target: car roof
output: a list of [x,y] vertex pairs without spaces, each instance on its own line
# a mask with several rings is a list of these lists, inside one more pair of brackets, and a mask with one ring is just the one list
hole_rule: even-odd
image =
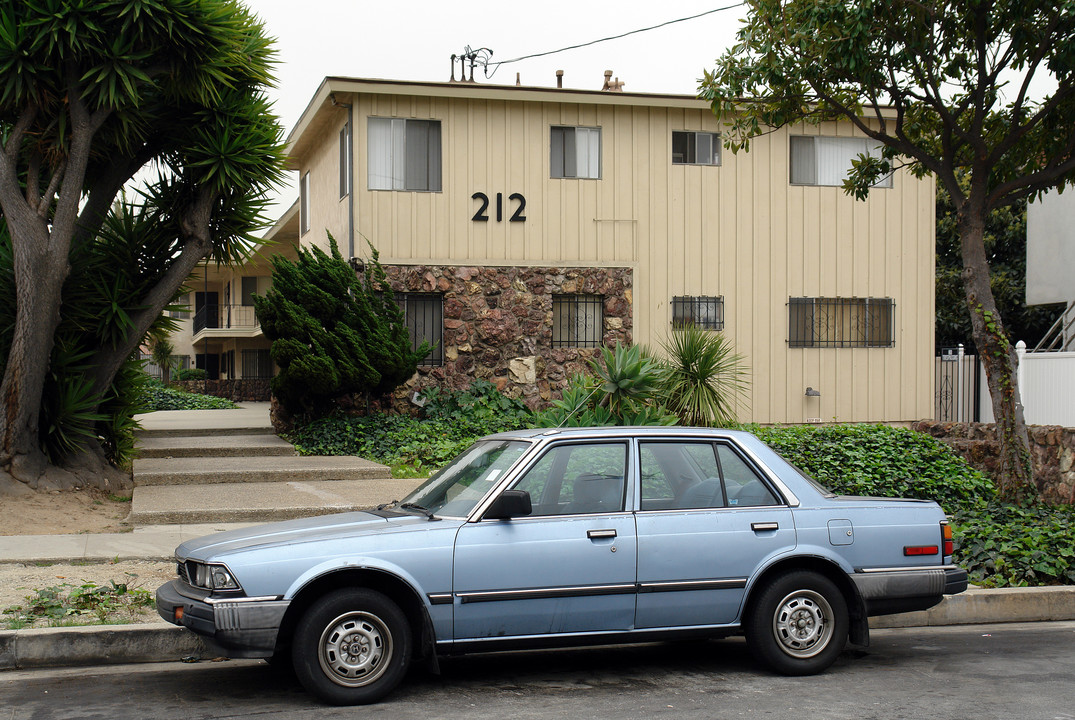
[[537,428],[505,432],[490,436],[491,438],[528,440],[545,439],[575,439],[641,437],[667,437],[671,435],[682,437],[725,438],[753,438],[752,434],[742,431],[729,429],[679,426],[601,426],[595,427]]

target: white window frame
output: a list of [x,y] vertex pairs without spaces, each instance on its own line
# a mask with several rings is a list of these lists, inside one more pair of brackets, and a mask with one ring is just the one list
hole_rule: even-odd
[[[791,185],[808,186],[841,186],[851,171],[853,161],[863,154],[873,157],[880,156],[882,144],[869,138],[802,135],[792,135],[789,139],[789,181]],[[889,173],[870,187],[893,188],[893,174]]]
[[[672,131],[672,165],[688,165],[721,166],[721,153],[720,134],[715,132],[687,131]],[[677,136],[682,136],[687,142],[687,148],[681,159],[677,159],[677,155],[675,151]],[[699,148],[704,146],[709,144],[708,161],[699,161]],[[693,156],[690,155],[693,148]]]
[[351,125],[348,121],[341,129],[339,137],[340,187],[340,200],[346,197],[350,194],[353,185],[352,172],[352,140]]
[[[379,117],[369,117],[367,124],[367,186],[369,190],[380,190],[422,192],[440,192],[442,188],[442,124],[440,120]],[[422,125],[427,128],[423,154],[419,129]]]
[[554,179],[601,179],[602,154],[601,127],[557,126],[550,126],[550,177]]
[[299,209],[300,221],[300,235],[306,234],[310,229],[310,207],[309,184],[309,172],[305,172],[300,178],[300,205]]

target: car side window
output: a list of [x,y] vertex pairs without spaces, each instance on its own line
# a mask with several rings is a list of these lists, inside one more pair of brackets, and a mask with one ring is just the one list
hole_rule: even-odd
[[717,449],[727,494],[728,506],[763,506],[780,504],[779,500],[742,458],[726,445],[718,445]]
[[641,510],[680,509],[722,507],[726,504],[718,466],[712,443],[698,442],[645,442],[640,444],[640,458],[642,479]]
[[622,443],[588,443],[584,444],[563,444],[552,447],[513,485],[513,489],[524,490],[530,494],[533,507],[532,516],[616,512],[624,510],[627,445]]

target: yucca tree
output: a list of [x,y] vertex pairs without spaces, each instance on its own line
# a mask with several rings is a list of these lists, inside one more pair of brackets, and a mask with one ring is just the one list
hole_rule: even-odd
[[11,328],[3,331],[0,430],[0,491],[99,481],[102,454],[91,440],[61,461],[80,476],[53,472],[39,438],[42,397],[61,315],[64,287],[78,249],[96,241],[120,189],[144,167],[154,162],[162,175],[145,193],[161,229],[172,236],[171,250],[160,258],[165,268],[153,284],[132,283],[141,292],[126,306],[111,302],[97,310],[126,316],[118,332],[96,349],[83,374],[97,403],[108,396],[114,379],[191,271],[207,256],[226,263],[243,257],[251,245],[266,191],[282,174],[281,130],[263,91],[272,81],[273,49],[258,20],[237,0],[25,0],[0,4],[0,213],[11,238],[10,272],[0,277],[0,294],[16,297]]
[[736,422],[736,406],[749,387],[749,375],[743,357],[736,352],[730,340],[723,333],[688,326],[673,329],[668,339],[661,343],[666,355],[661,396],[667,408],[678,416],[682,424],[696,426],[727,426]]

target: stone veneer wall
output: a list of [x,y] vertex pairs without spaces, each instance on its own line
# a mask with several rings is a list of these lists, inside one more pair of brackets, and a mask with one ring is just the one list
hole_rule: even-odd
[[565,387],[571,374],[585,369],[596,348],[552,348],[552,295],[557,294],[600,295],[604,300],[604,346],[632,342],[632,270],[628,268],[541,267],[405,266],[384,266],[394,292],[443,293],[444,365],[437,367],[420,367],[418,373],[396,393],[397,404],[403,404],[413,391],[433,386],[464,390],[475,379],[488,379],[509,397],[520,398],[531,408],[543,407]]
[[[1028,426],[1035,481],[1042,499],[1053,504],[1075,503],[1075,428],[1065,428],[1058,426]],[[914,429],[940,439],[952,447],[974,467],[995,479],[998,462],[998,454],[995,425],[979,423],[946,423],[924,420],[914,424]]]
[[185,391],[224,398],[237,402],[256,402],[269,401],[271,393],[269,379],[225,379],[221,380],[189,380],[172,383]]

